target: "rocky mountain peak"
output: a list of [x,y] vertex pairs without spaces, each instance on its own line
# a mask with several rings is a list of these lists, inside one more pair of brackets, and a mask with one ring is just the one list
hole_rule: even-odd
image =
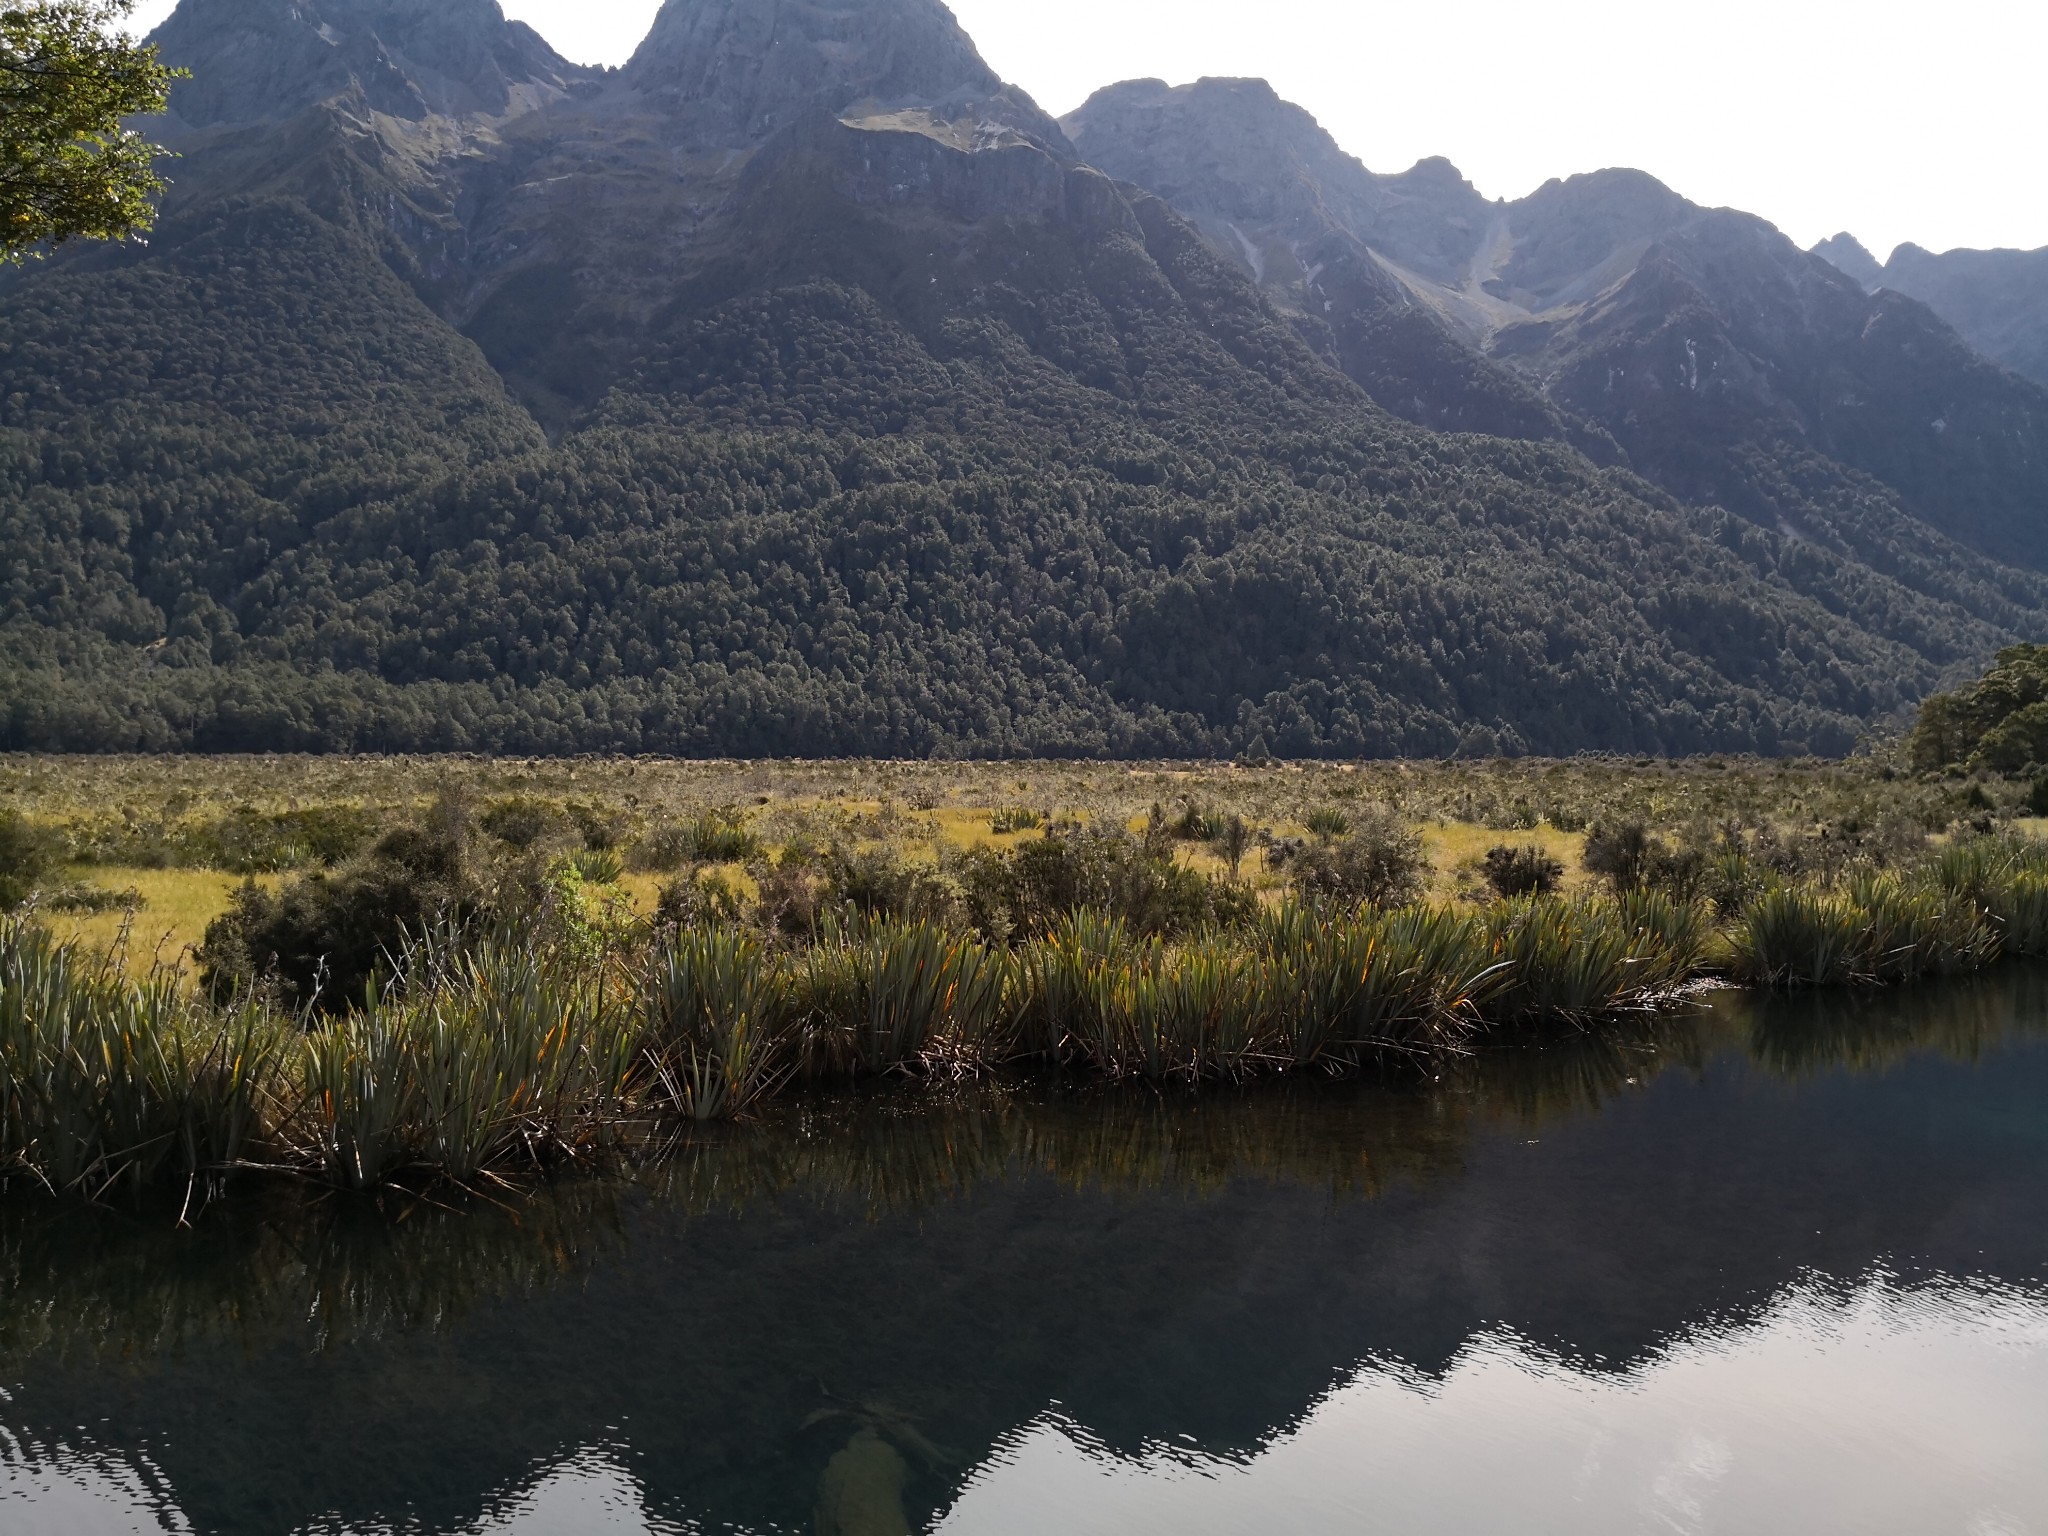
[[1120,179],[1145,186],[1214,227],[1238,225],[1243,235],[1224,237],[1226,247],[1259,224],[1265,235],[1297,243],[1325,230],[1339,230],[1391,259],[1434,277],[1446,275],[1468,259],[1488,215],[1485,201],[1447,160],[1427,160],[1400,176],[1378,176],[1341,147],[1309,112],[1281,97],[1261,79],[1207,78],[1175,88],[1153,79],[1129,82],[1103,89],[1062,122],[1081,155]]
[[1874,289],[1882,284],[1885,270],[1866,247],[1850,233],[1842,232],[1814,246],[1810,253],[1827,261],[1867,290]]
[[658,97],[705,142],[736,146],[757,142],[815,112],[985,104],[994,120],[1058,140],[1058,128],[1021,93],[1002,84],[942,0],[668,0],[625,72],[625,83]]
[[190,128],[290,117],[324,101],[348,97],[379,113],[415,121],[434,115],[461,118],[506,116],[562,93],[581,71],[558,56],[532,28],[507,20],[497,0],[184,0],[153,37],[168,64],[189,68],[193,77],[173,89],[172,114]]

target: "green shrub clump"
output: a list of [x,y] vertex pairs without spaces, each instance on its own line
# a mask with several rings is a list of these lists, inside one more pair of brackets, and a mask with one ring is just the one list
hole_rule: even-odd
[[1371,807],[1357,816],[1351,830],[1343,836],[1302,849],[1292,859],[1292,880],[1296,893],[1315,904],[1396,908],[1419,902],[1426,893],[1429,867],[1420,837],[1385,807]]
[[1167,937],[1185,935],[1206,927],[1240,927],[1256,919],[1260,907],[1256,895],[1233,882],[1218,882],[1177,862],[1168,844],[1137,838],[1118,828],[1066,827],[1008,850],[975,849],[949,857],[941,866],[956,887],[966,920],[984,936],[1000,943],[1014,937],[1043,936],[1069,915],[1087,909],[1113,916],[1139,935]]
[[13,911],[26,903],[48,868],[50,860],[47,840],[16,811],[0,809],[0,912]]
[[1537,845],[1515,846],[1501,845],[1490,849],[1484,859],[1483,874],[1488,886],[1501,898],[1551,894],[1565,874],[1565,865]]
[[274,892],[249,881],[236,892],[227,911],[208,926],[199,954],[202,984],[217,1002],[255,990],[296,1011],[316,1008],[331,1012],[364,1002],[373,975],[393,972],[406,947],[433,930],[472,923],[485,904],[462,827],[445,823],[439,826],[403,827],[384,834],[365,854],[337,871],[300,876]]

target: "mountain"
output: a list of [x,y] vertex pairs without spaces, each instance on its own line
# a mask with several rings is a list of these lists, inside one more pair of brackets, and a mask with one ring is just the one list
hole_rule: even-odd
[[[1257,81],[1205,80],[1175,89],[1147,80],[1104,89],[1064,122],[1080,152],[1115,176],[1159,192],[1304,324],[1313,345],[1328,321],[1341,335],[1327,353],[1389,408],[1406,385],[1388,378],[1374,341],[1361,359],[1340,339],[1347,326],[1371,333],[1355,316],[1425,311],[1493,368],[1488,381],[1510,373],[1558,415],[1609,435],[1636,469],[1689,502],[1722,506],[1766,525],[1855,537],[1839,510],[1851,501],[1872,507],[1852,522],[1888,522],[1902,512],[2001,560],[2048,567],[2048,391],[1992,368],[1930,310],[1895,293],[1874,296],[1752,215],[1698,207],[1639,171],[1609,170],[1549,183],[1518,203],[1490,205],[1444,161],[1427,161],[1400,176],[1375,175],[1340,150],[1313,119]],[[1447,426],[1446,411],[1419,389],[1410,416]],[[1527,416],[1487,422],[1486,430],[1542,435]]]
[[1813,247],[1812,252],[1858,283],[1868,292],[1883,285],[1884,268],[1866,247],[1849,232],[1841,232]]
[[1447,275],[1467,258],[1495,217],[1493,208],[1444,160],[1425,161],[1402,177],[1376,177],[1334,143],[1305,111],[1281,100],[1265,82],[1231,80],[1173,89],[1160,81],[1139,81],[1099,93],[1064,124],[1080,153],[1125,181],[1153,190],[1196,226],[1216,249],[1241,264],[1321,356],[1348,373],[1383,409],[1439,430],[1575,442],[1607,462],[1619,457],[1612,442],[1557,410],[1531,382],[1475,352],[1457,327],[1403,280],[1409,270]]
[[[182,155],[152,244],[67,253],[0,279],[0,743],[12,747],[776,753],[1362,754],[1522,751],[1833,751],[2007,644],[2048,631],[2048,580],[1960,544],[1869,471],[1748,427],[1805,398],[1808,329],[1890,322],[1832,268],[1797,253],[1787,280],[1798,326],[1691,298],[1782,254],[1751,220],[1719,254],[1682,201],[1639,178],[1562,184],[1504,211],[1437,162],[1388,179],[1305,153],[1259,215],[1244,187],[1279,164],[1256,135],[1153,191],[1120,168],[1106,121],[1060,124],[994,74],[935,0],[670,0],[625,69],[572,67],[487,0],[184,0],[158,40],[191,73],[158,130]],[[1660,341],[1660,312],[1735,427],[1603,407],[1599,358]],[[1454,282],[1473,238],[1498,256],[1485,285]],[[1933,387],[1964,365],[1929,315]],[[1937,452],[1958,485],[1954,530],[1989,493]],[[1778,514],[1707,492],[1724,481],[1767,488]],[[1701,473],[1658,434],[1699,430]],[[1248,90],[1238,110],[1306,129]]]
[[1850,274],[1870,288],[1888,288],[1923,302],[1984,355],[2038,384],[2048,385],[2048,250],[1955,250],[1937,255],[1910,243],[1897,248],[1884,266]]

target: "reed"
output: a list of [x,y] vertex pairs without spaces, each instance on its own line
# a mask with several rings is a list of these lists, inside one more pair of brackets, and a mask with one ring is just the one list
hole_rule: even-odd
[[1767,988],[1896,983],[1979,970],[2004,953],[2048,954],[2048,849],[2022,840],[1981,838],[1950,845],[1920,865],[1823,884],[1766,877],[1724,929],[1708,906],[1647,888],[1612,897],[1525,896],[1478,908],[1281,905],[1243,926],[1140,938],[1122,917],[1073,910],[1015,945],[996,945],[925,919],[829,917],[801,940],[725,924],[583,944],[543,911],[526,930],[417,942],[355,1008],[302,1020],[250,996],[218,1008],[157,973],[139,982],[25,921],[0,923],[0,1177],[28,1176],[54,1192],[97,1193],[266,1166],[350,1188],[447,1180],[466,1185],[668,1143],[677,1124],[745,1117],[793,1079],[832,1083],[887,1074],[941,1075],[1028,1062],[1160,1084],[1306,1069],[1345,1073],[1448,1059],[1551,1021],[1609,1028],[1723,963],[1736,979]]
[[1860,978],[1859,964],[1866,948],[1859,910],[1839,892],[1779,884],[1767,888],[1749,903],[1731,936],[1733,974],[1738,981],[1766,987],[1842,986]]
[[[2021,922],[2024,941],[2030,912],[2014,902],[2015,883],[1996,849],[1970,845],[1944,854],[1925,875],[1864,874],[1835,889],[1775,884],[1751,902],[1731,936],[1736,979],[1760,986],[1797,987],[1900,983],[1983,968],[2001,954],[2005,911]],[[2023,876],[2031,893],[2034,877]]]
[[1391,913],[1366,908],[1351,914],[1326,914],[1304,906],[1288,906],[1268,920],[1261,939],[1269,962],[1279,1033],[1287,1058],[1300,1066],[1317,1063],[1350,1070],[1382,1055],[1432,1055],[1463,1049],[1477,1021],[1477,1004],[1492,987],[1496,967],[1475,922],[1444,910],[1413,908]]
[[1996,925],[2003,951],[2008,954],[2036,957],[2048,955],[2048,876],[2030,869],[2021,869],[1994,893],[1987,907],[1987,914]]
[[1537,897],[1499,902],[1484,915],[1483,924],[1499,969],[1496,982],[1481,1006],[1488,1021],[1498,1025],[1550,1020],[1585,1021],[1641,995],[1641,953],[1636,936],[1613,903]]

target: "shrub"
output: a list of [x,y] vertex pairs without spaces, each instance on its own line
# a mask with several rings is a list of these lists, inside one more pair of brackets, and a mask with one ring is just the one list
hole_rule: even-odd
[[1361,813],[1352,831],[1339,841],[1303,849],[1292,861],[1294,889],[1305,899],[1325,905],[1400,907],[1420,901],[1426,892],[1429,869],[1420,837],[1385,807],[1372,807]]
[[1255,839],[1252,829],[1242,817],[1233,813],[1226,818],[1222,827],[1213,840],[1214,846],[1227,862],[1231,878],[1235,880],[1239,875],[1243,859]]
[[1501,898],[1550,894],[1556,889],[1565,872],[1564,864],[1537,845],[1512,846],[1502,845],[1489,850],[1484,859],[1483,872],[1488,885]]
[[2029,814],[2035,817],[2048,817],[2048,775],[2043,775],[2035,780],[2030,790],[2027,805]]
[[991,831],[998,835],[1004,835],[1039,830],[1046,820],[1040,812],[1028,808],[1014,807],[995,811],[990,818]]
[[720,872],[700,870],[661,885],[655,922],[663,929],[698,929],[739,924],[744,914],[744,901],[740,892]]
[[218,1001],[252,990],[265,990],[288,1008],[332,1011],[364,1001],[372,974],[390,971],[405,948],[434,929],[470,925],[486,904],[471,873],[460,832],[406,826],[386,834],[364,856],[338,871],[299,876],[274,893],[249,882],[234,894],[227,912],[210,924],[198,954],[203,986]]
[[1607,881],[1617,893],[1634,891],[1649,883],[1668,851],[1662,841],[1653,836],[1640,821],[1614,824],[1602,823],[1594,827],[1588,837],[1582,861],[1587,872]]
[[0,912],[11,911],[25,904],[49,865],[48,842],[18,812],[0,809]]
[[1238,926],[1253,919],[1259,910],[1256,896],[1244,888],[1211,879],[1178,863],[1166,846],[1153,846],[1115,828],[1067,828],[1007,851],[975,850],[949,858],[944,867],[958,888],[969,922],[993,939],[1044,935],[1070,915],[1088,908],[1121,920],[1141,935],[1175,936],[1210,926]]
[[763,851],[759,838],[748,827],[742,814],[733,810],[708,811],[657,827],[633,849],[631,863],[638,870],[668,872],[693,863],[744,863],[757,857]]
[[487,805],[478,819],[478,825],[487,835],[519,851],[527,851],[565,833],[568,823],[562,812],[550,802],[535,797],[513,796],[494,800]]
[[894,849],[885,845],[866,849],[849,849],[835,845],[821,859],[824,899],[832,905],[870,918],[944,920],[953,917],[960,900],[953,886],[935,870],[906,863]]
[[777,860],[760,864],[752,870],[758,893],[756,917],[762,928],[794,938],[814,935],[828,898],[824,877],[812,865],[807,850],[786,847]]
[[220,818],[179,838],[179,859],[238,874],[270,873],[312,866],[333,867],[357,855],[376,836],[376,818],[358,806],[321,806],[266,815],[248,808]]

